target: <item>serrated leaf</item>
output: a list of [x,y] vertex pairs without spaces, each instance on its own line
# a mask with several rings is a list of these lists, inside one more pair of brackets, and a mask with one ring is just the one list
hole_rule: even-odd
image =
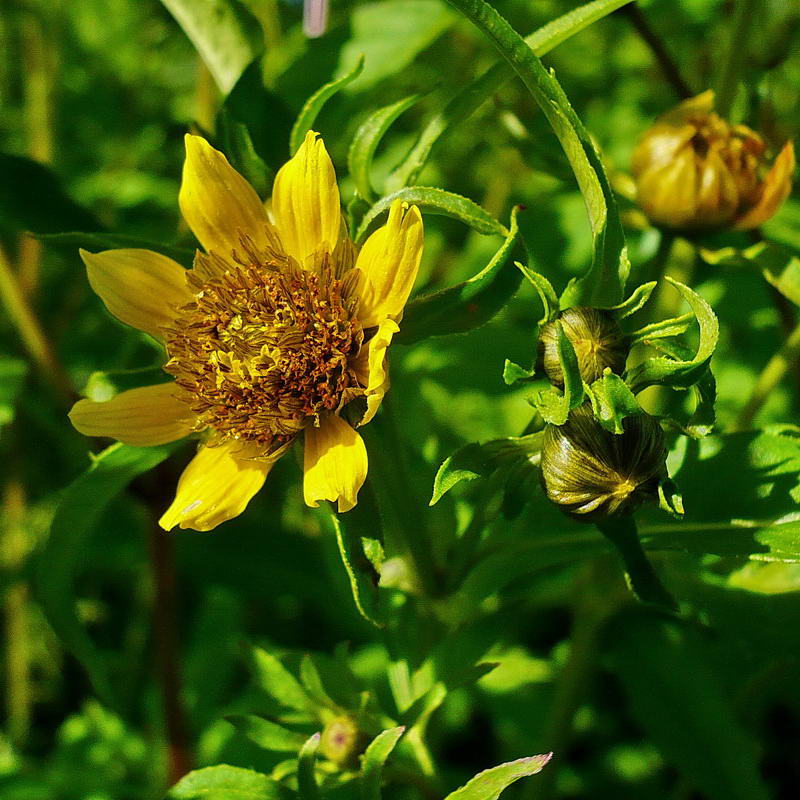
[[186,34],[202,58],[223,94],[228,94],[246,68],[263,49],[263,42],[252,33],[260,29],[255,20],[241,5],[225,0],[161,0]]
[[553,753],[549,753],[520,759],[506,763],[479,773],[461,788],[447,795],[446,800],[496,800],[507,787],[518,780],[538,773],[545,767],[552,757]]
[[423,297],[414,299],[406,306],[399,334],[395,338],[396,342],[408,345],[429,337],[466,332],[487,322],[502,308],[518,287],[521,279],[519,273],[505,265],[518,241],[519,235],[516,207],[512,212],[509,230],[502,244],[485,268],[468,280],[456,285]]
[[278,800],[284,796],[279,785],[267,775],[247,769],[225,765],[219,765],[192,771],[182,778],[167,794],[168,800]]
[[378,217],[387,211],[395,200],[401,200],[417,206],[429,213],[449,216],[462,222],[482,234],[508,236],[509,232],[502,224],[470,199],[435,187],[422,187],[417,186],[405,188],[384,197],[371,206],[362,219],[354,238],[357,243],[361,243],[365,239],[371,225]]
[[542,303],[543,311],[539,324],[542,325],[557,318],[559,314],[559,300],[551,284],[544,276],[527,266],[519,262],[515,262],[515,264],[536,290]]
[[623,420],[628,416],[642,413],[641,407],[633,394],[621,377],[613,373],[607,367],[603,376],[585,388],[591,402],[594,415],[606,430],[615,434],[624,434]]
[[633,392],[637,393],[649,386],[659,384],[681,388],[688,388],[698,381],[705,373],[716,346],[719,336],[719,325],[716,316],[708,303],[687,286],[671,278],[665,278],[682,294],[690,306],[699,326],[699,343],[694,357],[689,360],[676,360],[665,357],[649,358],[626,373],[625,380]]
[[649,300],[657,284],[656,280],[641,285],[635,289],[629,297],[621,303],[608,309],[613,312],[617,319],[622,319],[631,316],[640,310]]
[[381,800],[381,782],[383,766],[406,729],[403,725],[382,732],[369,744],[363,756],[360,774],[360,796],[362,800]]
[[701,640],[691,628],[651,614],[628,610],[620,613],[605,638],[634,716],[667,761],[710,800],[767,800],[769,795],[761,779],[755,745],[740,724],[720,679],[710,668],[710,659]]
[[349,173],[361,197],[371,201],[374,196],[370,176],[374,154],[384,135],[395,120],[404,112],[418,102],[422,95],[415,94],[379,109],[371,114],[359,127],[355,134],[348,152],[348,165]]
[[256,715],[231,715],[226,718],[237,730],[258,746],[266,750],[274,752],[287,752],[296,753],[304,745],[305,737],[272,721]]
[[482,444],[472,443],[457,450],[442,463],[435,477],[432,497],[429,504],[434,505],[449,491],[461,481],[469,481],[490,475],[503,465],[513,466],[520,462],[533,464],[537,462],[541,445],[542,433],[538,432],[524,436],[493,440]]
[[303,745],[298,756],[297,773],[298,787],[300,800],[320,800],[320,793],[315,774],[315,763],[322,733],[316,732]]
[[[423,130],[411,151],[390,177],[389,186],[393,191],[416,182],[435,145],[444,134],[456,127],[476,110],[508,80],[513,76],[513,69],[504,62],[499,62],[453,97],[438,114],[434,115]],[[541,57],[559,44],[632,0],[597,0],[579,7],[550,22],[527,37],[525,41],[537,56]]]
[[300,683],[274,655],[259,647],[251,647],[248,652],[248,664],[257,687],[272,697],[282,706],[301,711],[313,712],[315,705]]
[[556,347],[564,378],[564,387],[563,391],[553,386],[540,391],[534,396],[533,405],[546,421],[555,425],[563,425],[567,420],[570,410],[580,405],[584,401],[585,392],[578,362],[574,349],[560,322],[556,322]]
[[158,465],[179,447],[180,442],[156,447],[140,448],[114,444],[95,457],[91,466],[64,491],[51,524],[48,539],[36,556],[34,577],[37,599],[48,621],[64,648],[74,656],[86,670],[97,694],[109,707],[118,708],[117,695],[107,668],[107,663],[81,623],[77,612],[75,583],[80,567],[84,565],[87,541],[107,506],[133,479]]
[[313,128],[317,117],[327,101],[358,77],[362,73],[364,66],[364,56],[360,55],[351,69],[340,77],[325,84],[313,94],[308,99],[301,110],[292,128],[289,143],[291,155],[294,155],[302,144],[307,132]]

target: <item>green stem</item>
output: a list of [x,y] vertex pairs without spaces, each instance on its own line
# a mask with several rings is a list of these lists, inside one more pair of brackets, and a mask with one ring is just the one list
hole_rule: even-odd
[[612,517],[597,523],[597,527],[616,548],[624,564],[626,576],[632,591],[641,602],[677,612],[677,604],[661,582],[645,553],[638,535],[635,521],[632,515]]
[[677,64],[667,50],[662,40],[650,26],[645,16],[637,4],[633,3],[623,8],[622,13],[627,16],[634,28],[650,49],[662,72],[667,81],[682,100],[692,97],[695,93],[683,78]]
[[760,0],[738,0],[735,7],[728,46],[725,53],[716,94],[715,103],[717,112],[723,117],[729,116],[735,98],[740,76],[747,54],[747,36],[755,23]]
[[750,397],[732,427],[733,431],[745,430],[750,427],[756,415],[770,394],[777,386],[800,355],[800,323],[795,328],[778,352],[769,361],[759,376]]

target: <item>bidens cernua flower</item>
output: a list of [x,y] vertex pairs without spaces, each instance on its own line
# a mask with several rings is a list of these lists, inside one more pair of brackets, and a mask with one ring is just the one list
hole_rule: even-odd
[[732,125],[713,111],[714,93],[707,91],[686,101],[664,115],[644,134],[635,151],[632,166],[637,188],[637,200],[642,209],[654,224],[670,229],[704,231],[724,228],[747,229],[755,228],[773,216],[790,192],[795,163],[793,143],[786,143],[770,168],[765,160],[766,144],[756,132],[743,125]]
[[159,253],[138,249],[111,250],[95,254],[81,251],[91,285],[115,317],[163,341],[168,358],[165,367],[175,381],[122,392],[106,402],[79,400],[69,415],[75,427],[86,435],[109,436],[134,446],[158,445],[198,432],[203,443],[179,480],[176,498],[159,522],[163,526],[209,530],[242,512],[277,460],[301,435],[304,442],[304,498],[311,507],[325,499],[338,502],[340,512],[353,508],[367,472],[367,452],[355,428],[373,418],[389,385],[386,355],[417,274],[423,246],[423,225],[418,209],[396,201],[385,225],[370,236],[358,252],[344,226],[334,168],[321,139],[310,131],[300,149],[276,176],[269,214],[249,183],[202,137],[188,135],[179,204],[184,217],[203,247],[190,271]]

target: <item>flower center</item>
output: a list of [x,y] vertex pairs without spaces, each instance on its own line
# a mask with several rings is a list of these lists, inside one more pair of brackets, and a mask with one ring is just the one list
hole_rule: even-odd
[[242,240],[247,257],[230,264],[216,255],[199,255],[190,279],[196,290],[192,301],[180,308],[174,326],[164,331],[169,359],[165,368],[188,393],[189,402],[198,419],[197,429],[209,427],[226,437],[263,444],[265,456],[292,440],[309,422],[340,408],[348,399],[348,390],[359,392],[352,363],[363,343],[363,331],[357,318],[359,272],[351,270],[339,278],[327,261],[314,271],[304,270],[283,255],[257,251],[247,239]]

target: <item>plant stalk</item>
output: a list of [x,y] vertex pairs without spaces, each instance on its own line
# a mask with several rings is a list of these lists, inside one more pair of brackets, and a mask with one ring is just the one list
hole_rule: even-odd
[[624,564],[626,578],[633,593],[641,602],[671,611],[678,611],[677,604],[660,580],[647,557],[640,541],[633,515],[611,517],[597,524],[597,527],[615,547]]
[[749,429],[756,415],[760,410],[770,394],[778,385],[791,367],[800,358],[800,324],[798,324],[779,350],[769,361],[757,379],[756,384],[749,398],[732,427],[731,431],[739,431]]

